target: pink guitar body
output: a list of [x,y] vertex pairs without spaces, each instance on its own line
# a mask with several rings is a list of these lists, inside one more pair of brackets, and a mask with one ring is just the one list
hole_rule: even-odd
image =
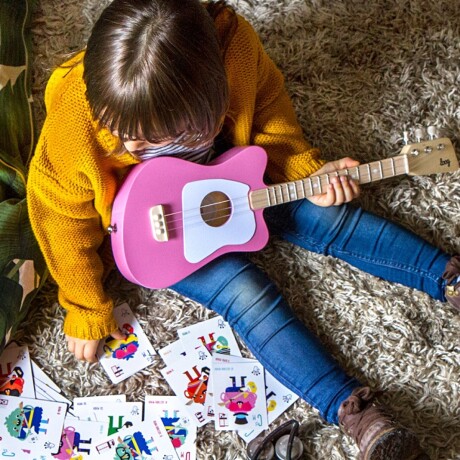
[[[149,288],[163,288],[171,286],[223,254],[234,251],[257,251],[264,247],[268,240],[268,230],[263,217],[263,210],[252,210],[249,203],[249,192],[255,189],[266,188],[263,177],[268,157],[262,148],[256,146],[234,147],[216,159],[213,163],[205,166],[172,157],[160,157],[138,164],[131,170],[119,191],[113,204],[111,241],[115,260],[120,271],[130,281]],[[207,197],[214,196],[215,192],[219,192],[218,197],[224,196],[228,214],[221,220],[206,220],[208,205]]]

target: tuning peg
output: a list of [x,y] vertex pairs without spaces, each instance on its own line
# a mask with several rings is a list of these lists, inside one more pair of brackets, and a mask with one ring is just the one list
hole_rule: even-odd
[[414,132],[416,140],[418,143],[421,142],[424,137],[424,132],[423,128],[416,128]]
[[409,143],[409,132],[407,131],[403,131],[403,141],[405,145],[408,145]]
[[428,126],[427,128],[427,132],[430,140],[432,140],[438,137],[438,129],[434,126]]

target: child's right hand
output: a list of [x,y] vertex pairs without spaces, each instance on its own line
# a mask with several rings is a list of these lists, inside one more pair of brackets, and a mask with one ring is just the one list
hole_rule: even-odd
[[[360,193],[359,184],[347,176],[342,176],[338,177],[332,176],[331,181],[327,188],[327,192],[319,195],[315,195],[308,198],[313,204],[324,207],[334,206],[338,206],[351,201],[359,196]],[[323,165],[323,167],[317,171],[310,177],[312,177],[326,173],[332,173],[338,170],[349,168],[357,167],[359,162],[349,157],[346,157],[341,159],[329,162]]]
[[[71,353],[73,353],[78,360],[85,361],[92,363],[97,362],[96,354],[99,342],[99,340],[89,340],[81,339],[73,337],[66,335],[66,338],[68,349]],[[125,334],[119,330],[117,330],[110,334],[113,338],[118,340],[122,340],[126,338]]]

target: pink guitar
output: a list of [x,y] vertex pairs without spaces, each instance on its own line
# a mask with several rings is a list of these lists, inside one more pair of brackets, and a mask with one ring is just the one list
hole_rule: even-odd
[[449,139],[443,138],[406,145],[398,156],[348,169],[276,185],[266,185],[262,180],[268,157],[260,146],[235,147],[220,156],[212,163],[205,166],[172,157],[159,157],[136,165],[128,175],[114,201],[112,214],[111,237],[115,261],[122,274],[130,281],[149,288],[166,288],[179,281],[221,255],[233,251],[256,251],[262,249],[267,243],[269,235],[263,216],[264,208],[297,200],[323,193],[332,175],[348,175],[361,184],[368,183],[405,174],[423,175],[453,171],[459,168],[455,152]]

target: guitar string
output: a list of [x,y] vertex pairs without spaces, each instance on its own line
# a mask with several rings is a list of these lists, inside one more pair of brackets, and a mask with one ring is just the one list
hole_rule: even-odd
[[[168,231],[173,231],[183,227],[185,222],[190,226],[201,224],[203,220],[208,223],[231,216],[232,212],[221,214],[216,217],[209,219],[204,216],[211,214],[210,212],[206,213],[197,213],[186,216],[184,219],[169,220],[167,223],[168,227]],[[238,204],[233,207],[229,207],[219,210],[222,211],[229,210],[238,208]],[[234,211],[232,215],[237,215],[243,211]],[[170,226],[175,223],[179,223],[179,226]],[[187,210],[188,213],[195,211],[193,210]],[[247,212],[247,207],[243,209]],[[298,199],[303,199],[303,197],[299,197]],[[284,204],[280,202],[276,204]],[[191,221],[195,218],[195,222]],[[230,202],[228,199],[226,202]],[[209,205],[213,207],[213,204]],[[224,222],[222,225],[226,223]],[[175,214],[181,214],[180,213]]]
[[[194,225],[201,224],[204,219],[207,222],[211,222],[231,216],[232,214],[231,210],[238,207],[241,200],[244,204],[248,202],[248,196],[238,197],[233,200],[224,200],[209,204],[199,207],[167,214],[164,216],[169,231],[173,231],[183,227],[183,222],[187,221],[187,225]],[[360,183],[368,183],[381,180],[395,176],[394,171],[397,167],[384,167],[373,170],[383,173],[378,178],[372,179],[372,173],[369,174],[367,164],[358,166],[360,168],[365,168],[363,173],[360,171]],[[221,211],[230,211],[227,213],[221,214],[211,219],[206,219],[205,215],[215,214],[215,211],[201,212],[203,208],[207,208],[219,205],[226,203],[233,203],[234,205],[218,210]],[[321,187],[329,185],[325,174],[318,176],[313,176],[321,179]],[[275,184],[267,187],[267,189],[260,189],[262,192],[270,188],[282,187],[289,188],[285,182],[284,184]],[[310,177],[291,182],[297,188],[297,182],[308,181],[312,182],[316,179]],[[300,199],[308,198],[301,195],[298,199],[284,201],[273,204],[276,205]],[[268,199],[264,196],[254,203],[266,203]],[[180,214],[183,218],[172,220],[167,218]],[[180,226],[169,227],[169,225],[179,222]],[[391,172],[391,175],[385,176],[385,172]],[[369,182],[362,182],[366,178],[370,179]],[[281,199],[284,200],[283,194],[281,190]],[[349,171],[356,168],[351,168],[346,175],[350,175]],[[190,219],[197,219],[195,223]],[[238,212],[233,212],[233,214],[238,214]],[[289,189],[287,194],[290,196]],[[195,212],[199,210],[200,212]]]
[[[182,217],[173,221],[169,219],[167,223],[173,224],[177,222],[182,222],[189,217],[195,218],[193,217],[205,216],[208,214],[214,214],[215,211],[205,212],[201,212],[202,209],[217,206],[221,204],[234,202],[236,205],[238,201],[244,200],[244,202],[248,201],[247,195],[241,197],[237,197],[233,200],[226,199],[198,207],[166,214],[164,215],[165,219],[178,215]],[[382,180],[386,178],[394,177],[393,171],[393,167],[380,169],[376,170],[383,173],[378,178],[374,179],[367,169],[367,165],[361,165],[358,167],[365,167],[364,174],[360,173],[361,183],[370,183],[361,181],[363,180],[366,173],[371,182]],[[289,189],[288,183],[281,184],[268,185],[266,189],[255,190],[250,193],[253,193],[258,191],[262,192],[269,189],[281,188]],[[297,190],[299,182],[305,181],[314,182],[315,180],[310,177],[291,182],[291,183]],[[321,188],[328,185],[326,175],[312,176],[315,178],[320,178],[321,182]],[[259,204],[267,202],[267,198],[264,193],[263,197],[258,199],[257,203]],[[218,218],[229,217],[231,213],[220,215]],[[384,173],[389,171],[393,174],[385,177]],[[303,199],[313,195],[301,196],[297,199]],[[275,205],[287,203],[285,201],[273,204]],[[221,210],[232,209],[232,205]],[[283,193],[281,190],[281,199],[284,200]],[[313,188],[317,188],[317,184],[312,184]],[[289,190],[287,190],[287,194],[290,196]],[[303,187],[300,188],[303,194]],[[194,213],[189,216],[184,215]],[[199,210],[199,214],[195,212]],[[287,200],[289,201],[296,201],[295,200]],[[276,199],[276,191],[275,194]]]
[[[203,219],[200,219],[198,214],[194,216],[194,217],[198,218],[194,221],[190,220],[192,219],[187,220],[187,227],[192,227],[203,224]],[[228,216],[231,216],[229,215],[237,216],[242,214],[246,214],[247,208],[243,208],[241,207],[237,209],[236,207],[232,209],[235,209],[233,213],[229,213]],[[185,226],[183,225],[177,225],[179,226],[172,227],[168,227],[168,232],[172,232],[183,228]],[[206,220],[207,223],[215,221],[227,216],[221,216],[211,219]],[[180,222],[176,220],[175,222]]]

